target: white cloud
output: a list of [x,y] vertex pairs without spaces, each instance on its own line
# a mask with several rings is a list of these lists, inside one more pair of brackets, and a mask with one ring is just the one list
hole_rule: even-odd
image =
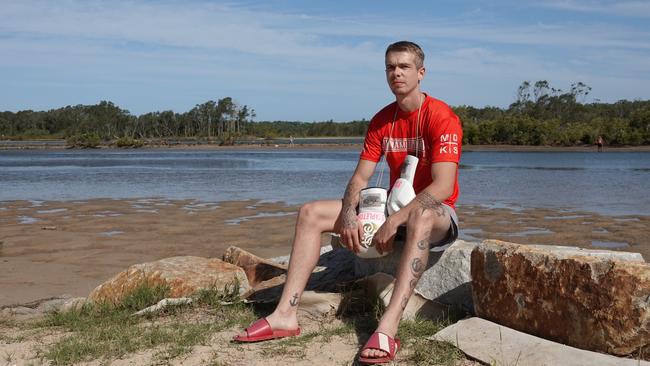
[[634,17],[641,17],[646,18],[650,17],[650,2],[646,1],[587,1],[563,0],[561,1],[553,1],[539,2],[537,6],[564,10],[589,13],[613,14],[621,16]]

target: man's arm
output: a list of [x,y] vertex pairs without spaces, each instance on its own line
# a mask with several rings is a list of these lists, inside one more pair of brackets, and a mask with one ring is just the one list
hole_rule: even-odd
[[359,192],[368,186],[368,183],[374,172],[377,163],[368,160],[360,159],[354,173],[347,186],[344,194],[341,211],[335,225],[335,231],[341,235],[341,243],[356,253],[361,249],[360,240],[361,232],[361,228],[358,223],[356,208],[359,202]]
[[453,162],[437,162],[432,164],[431,171],[433,182],[424,189],[406,206],[393,215],[389,216],[382,226],[373,238],[377,249],[380,252],[392,250],[392,242],[395,234],[399,226],[406,223],[410,213],[413,210],[432,210],[440,216],[444,215],[444,209],[442,205],[445,199],[452,195],[454,189],[457,167],[457,163]]

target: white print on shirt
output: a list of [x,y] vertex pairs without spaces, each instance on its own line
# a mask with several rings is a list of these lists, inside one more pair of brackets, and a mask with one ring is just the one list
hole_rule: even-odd
[[458,154],[458,134],[442,134],[440,137],[440,145],[439,154]]
[[410,152],[415,153],[416,149],[416,144],[418,145],[419,157],[421,158],[426,156],[424,141],[421,137],[419,138],[392,138],[384,137],[383,142],[383,148],[386,153],[391,152]]

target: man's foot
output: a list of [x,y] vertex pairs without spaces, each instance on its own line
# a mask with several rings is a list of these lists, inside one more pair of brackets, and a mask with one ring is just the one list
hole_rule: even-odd
[[[367,358],[375,358],[380,359],[388,356],[388,353],[379,349],[374,349],[366,348],[360,353],[360,357]],[[380,323],[380,326],[376,329],[375,333],[380,333],[385,335],[392,339],[393,339],[398,330],[386,327],[382,327]]]
[[260,319],[252,324],[241,333],[234,337],[234,340],[245,342],[252,342],[280,338],[290,336],[295,336],[300,334],[300,328],[299,328],[296,316],[281,317],[273,313],[267,317]]
[[[391,362],[395,357],[397,352],[401,346],[399,340],[380,332],[373,333],[364,346],[358,360],[363,364],[381,364]],[[384,355],[377,355],[375,352],[380,352]],[[373,356],[364,356],[364,354],[370,354]]]

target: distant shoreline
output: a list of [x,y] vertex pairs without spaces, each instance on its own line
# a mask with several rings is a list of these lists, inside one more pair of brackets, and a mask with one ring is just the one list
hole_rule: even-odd
[[[359,150],[363,144],[358,142],[362,137],[310,137],[297,139],[292,147],[286,138],[279,138],[275,140],[261,140],[255,143],[240,143],[224,146],[214,143],[198,140],[194,143],[172,143],[148,144],[140,148],[147,149],[191,149],[228,150],[257,148],[266,150],[285,149],[334,149]],[[488,151],[503,152],[596,152],[596,147],[591,145],[569,146],[546,146],[524,145],[463,145],[463,152],[470,152]],[[15,150],[62,150],[67,148],[64,140],[0,140],[0,151]],[[638,146],[605,146],[605,152],[650,152],[650,145],[640,145]],[[108,145],[100,145],[97,149],[130,149],[128,148],[119,148]],[[318,142],[328,140],[333,142]],[[309,143],[301,143],[307,141]]]

